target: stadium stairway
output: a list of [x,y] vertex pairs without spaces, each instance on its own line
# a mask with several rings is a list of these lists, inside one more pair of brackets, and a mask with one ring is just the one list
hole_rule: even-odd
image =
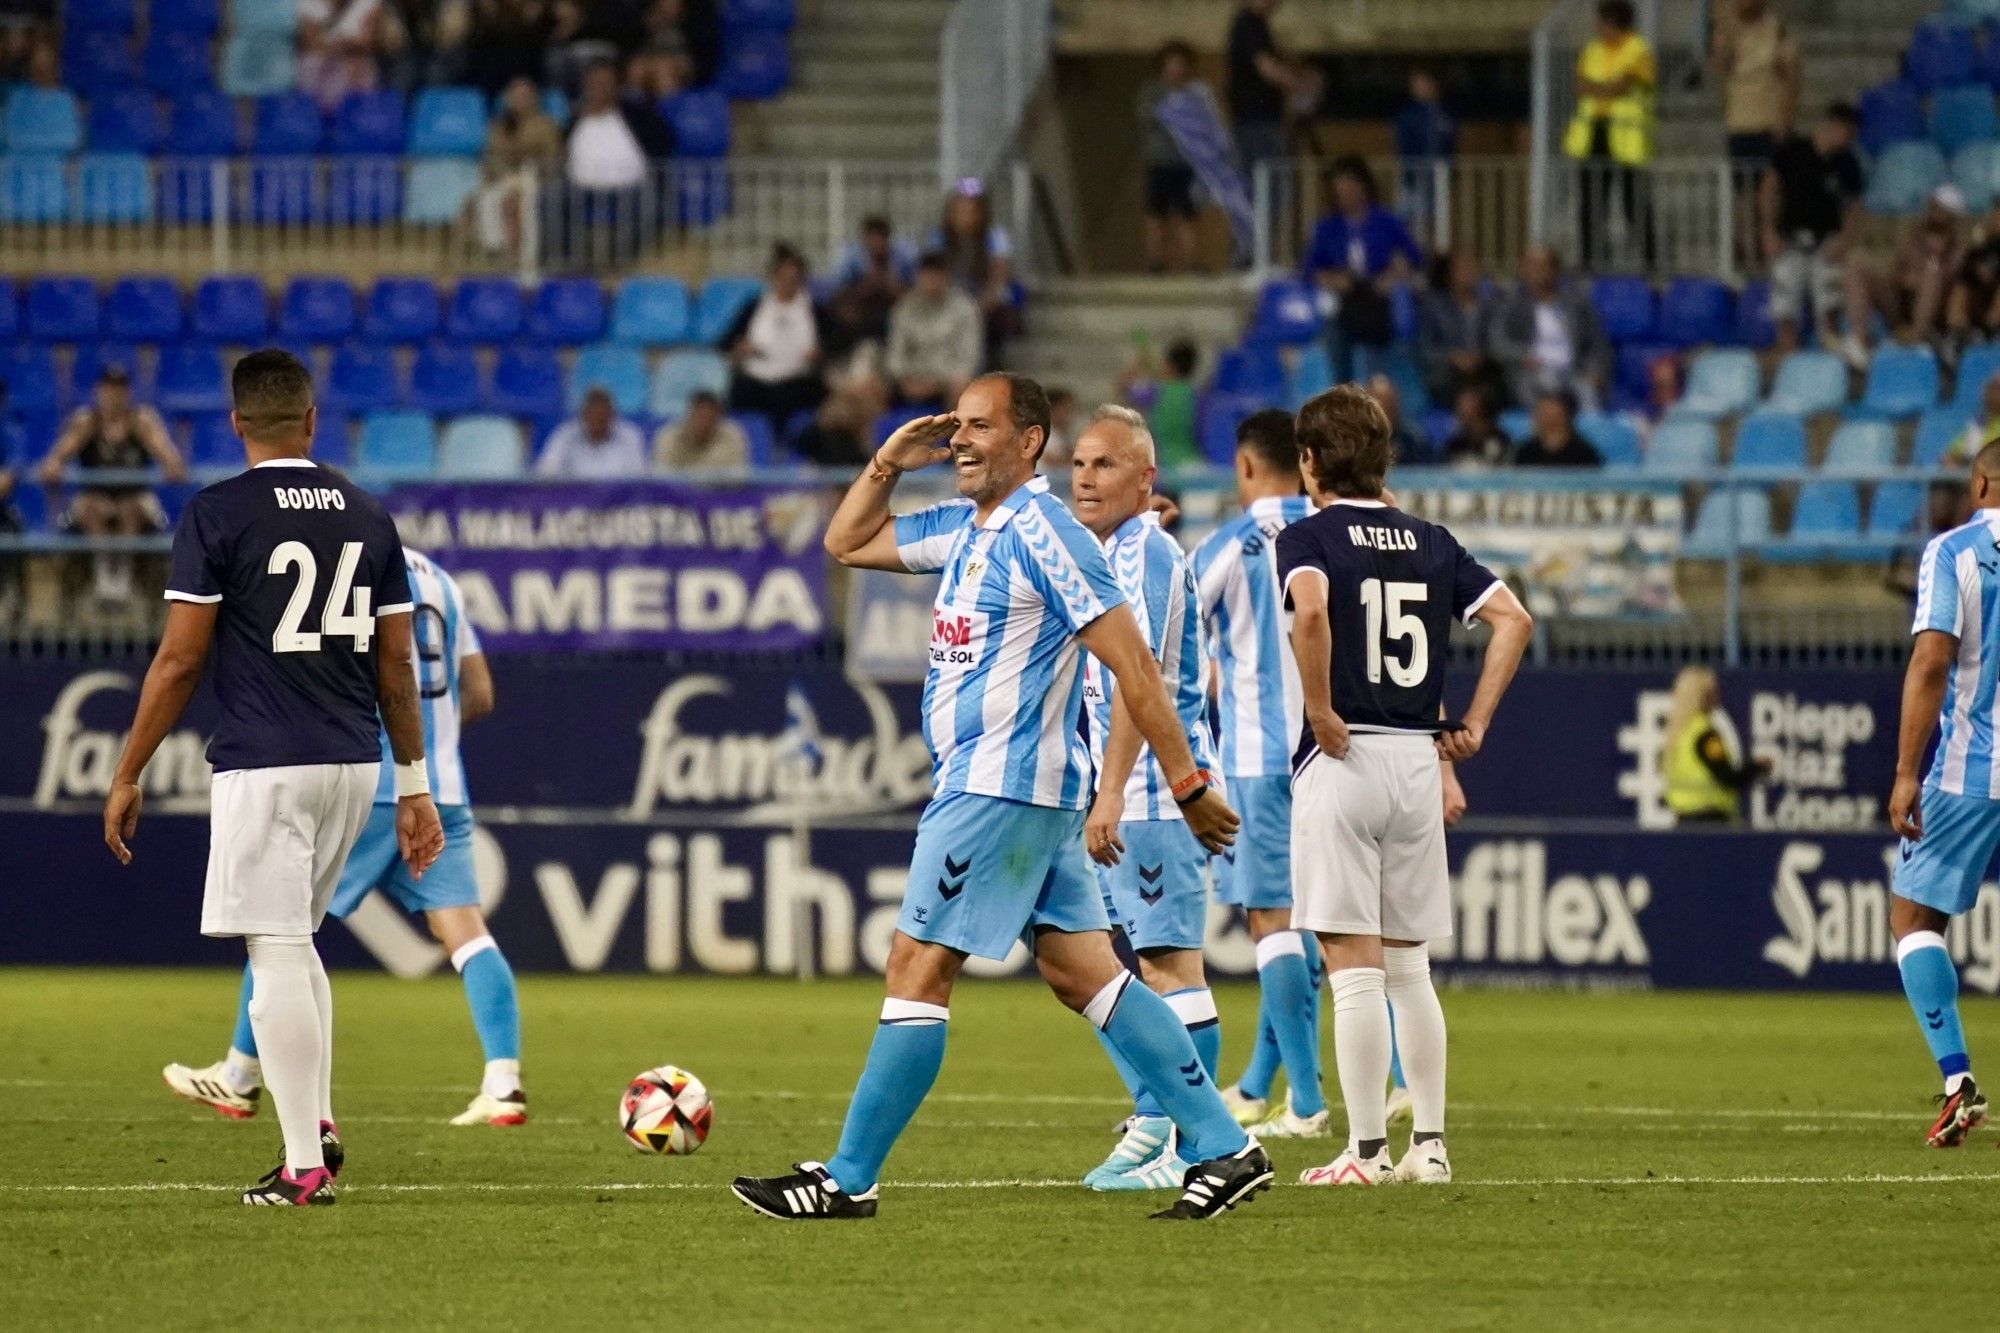
[[1125,275],[1053,278],[1036,284],[1026,335],[1009,344],[1004,358],[1009,368],[1073,391],[1083,412],[1111,399],[1114,379],[1133,354],[1135,331],[1143,331],[1158,357],[1177,338],[1191,339],[1203,353],[1198,378],[1204,382],[1213,369],[1216,353],[1240,340],[1251,302],[1239,278],[1220,277],[1158,277]]
[[933,161],[938,149],[938,51],[941,31],[953,0],[800,0],[792,47],[794,84],[784,97],[742,111],[740,149],[757,155],[815,161],[836,158],[851,161]]

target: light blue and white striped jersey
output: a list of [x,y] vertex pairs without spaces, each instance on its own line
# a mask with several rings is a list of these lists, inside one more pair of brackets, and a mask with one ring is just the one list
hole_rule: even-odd
[[1085,809],[1090,796],[1091,761],[1078,726],[1083,673],[1075,634],[1124,600],[1099,544],[1037,476],[1010,495],[976,526],[972,501],[958,498],[893,520],[901,562],[912,573],[941,572],[923,701],[925,739],[932,753],[935,793],[968,792],[1054,808]]
[[[460,590],[448,574],[419,552],[405,546],[404,551],[415,608],[412,623],[426,757],[432,797],[439,807],[471,804],[460,752],[460,664],[462,659],[483,652],[476,631],[463,612]],[[386,730],[382,737],[382,766],[375,803],[394,803],[393,759]]]
[[2000,511],[1985,508],[1963,525],[1930,540],[1920,566],[1913,634],[1935,629],[1957,637],[1957,653],[1948,674],[1937,748],[1927,782],[1945,793],[2000,799],[2000,766],[1995,763],[1996,687],[2000,685]]
[[[1157,514],[1141,513],[1123,523],[1105,543],[1114,576],[1134,612],[1184,727],[1197,765],[1214,771],[1216,763],[1206,690],[1208,660],[1203,645],[1193,574],[1178,544],[1160,528]],[[1125,787],[1125,821],[1182,819],[1171,792],[1171,784],[1148,745],[1143,745]],[[1085,695],[1093,761],[1100,771],[1111,720],[1111,680],[1101,663],[1086,653]]]
[[1216,528],[1192,556],[1202,620],[1219,672],[1218,720],[1222,771],[1225,777],[1288,776],[1303,717],[1303,693],[1289,638],[1289,617],[1277,579],[1275,549],[1279,532],[1315,512],[1307,496],[1257,498],[1242,514]]

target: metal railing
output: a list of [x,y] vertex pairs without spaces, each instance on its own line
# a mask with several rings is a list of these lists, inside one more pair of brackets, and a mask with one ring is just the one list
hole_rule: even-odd
[[1051,0],[958,0],[945,24],[940,41],[939,180],[945,184],[967,177],[987,179],[995,176],[1020,127],[1029,102],[1050,62],[1052,41]]
[[[1538,239],[1546,238],[1555,206],[1546,193],[1553,165],[1563,160],[1562,138],[1576,110],[1575,68],[1582,49],[1594,35],[1596,0],[1557,0],[1531,37],[1531,162],[1530,233]],[[1659,12],[1657,0],[1635,0],[1638,30],[1658,52]]]

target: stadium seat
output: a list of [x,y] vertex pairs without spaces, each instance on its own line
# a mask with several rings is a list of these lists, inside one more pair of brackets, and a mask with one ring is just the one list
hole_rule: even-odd
[[1273,349],[1261,347],[1238,347],[1223,351],[1216,361],[1212,387],[1217,393],[1260,398],[1270,403],[1283,399],[1286,389],[1284,367]]
[[604,290],[596,280],[587,278],[550,278],[540,285],[529,308],[526,321],[527,336],[535,341],[560,346],[576,346],[602,337],[607,319]]
[[64,89],[89,97],[139,84],[140,71],[130,31],[70,27],[65,31],[60,50],[61,76]]
[[478,161],[455,157],[435,157],[411,162],[403,211],[403,221],[416,225],[452,225],[460,220],[467,200],[476,192],[482,182],[482,172]]
[[415,343],[428,339],[436,333],[442,321],[442,304],[436,287],[427,279],[407,277],[385,277],[377,280],[370,293],[362,330],[362,337],[374,342]]
[[1934,94],[1940,90],[1970,82],[1974,76],[1972,30],[1961,23],[1949,20],[1932,19],[1918,24],[1912,31],[1904,62],[1904,76],[1920,91]]
[[205,412],[191,415],[185,441],[188,464],[195,468],[218,468],[241,467],[244,460],[243,447],[235,434],[228,412]]
[[[184,32],[206,37],[214,35],[219,29],[221,0],[161,0],[161,3],[148,3],[148,26],[153,32],[167,31]],[[286,7],[271,0],[265,0],[275,8]],[[241,27],[246,21],[239,16],[237,23]]]
[[1288,372],[1286,406],[1295,413],[1313,396],[1332,386],[1332,375],[1329,355],[1323,342],[1314,342],[1303,347]]
[[660,113],[674,132],[674,151],[676,159],[720,159],[729,156],[731,144],[731,123],[728,99],[712,88],[677,93],[661,102]]
[[1975,215],[1988,210],[2000,188],[2000,142],[1971,143],[1956,151],[1950,159],[1949,170],[1951,182],[1958,187],[1966,199],[1968,210]]
[[[295,40],[290,32],[282,33],[244,29],[240,16],[225,45],[220,81],[223,91],[233,97],[261,97],[289,92],[296,83]],[[261,5],[241,6],[242,10],[256,11],[265,8]],[[271,8],[285,8],[284,0],[275,0]]]
[[794,27],[796,16],[794,0],[724,0],[722,7],[722,20],[727,29],[734,31],[753,30],[788,32]]
[[240,192],[233,201],[233,213],[240,221],[264,226],[323,223],[328,220],[321,172],[315,160],[293,157],[253,158],[247,164],[247,194]]
[[[63,0],[63,18],[66,26],[75,29],[105,30],[129,34],[136,28],[136,0]],[[167,0],[158,7],[169,8],[172,0]]]
[[[485,149],[488,127],[485,101],[478,89],[462,87],[428,88],[418,95],[411,114],[406,150],[411,156],[479,157]],[[677,141],[676,152],[684,151]]]
[[155,383],[136,347],[130,342],[81,343],[76,349],[71,368],[70,383],[72,402],[86,401],[105,368],[116,366],[125,370],[133,386],[134,397],[141,401],[151,401],[155,396]]
[[1606,336],[1617,344],[1653,339],[1656,317],[1654,291],[1644,278],[1621,276],[1596,278],[1591,284],[1590,297]]
[[1838,409],[1846,403],[1848,389],[1848,369],[1839,358],[1826,351],[1803,350],[1792,354],[1781,363],[1774,378],[1769,396],[1763,405],[1766,410],[1804,416]]
[[289,41],[296,37],[298,25],[298,0],[257,0],[256,4],[232,4],[232,25],[235,30],[280,36]]
[[356,299],[353,289],[345,279],[331,276],[303,276],[293,278],[287,285],[281,303],[277,329],[280,337],[310,343],[330,343],[345,339],[353,332],[356,318]]
[[50,89],[29,86],[17,88],[5,101],[5,141],[10,153],[17,156],[35,154],[65,154],[76,151],[81,144],[81,127],[75,97],[65,89]]
[[206,91],[177,93],[170,105],[168,125],[168,141],[176,155],[195,157],[229,156],[237,152],[242,142],[235,103],[223,94]]
[[178,342],[162,347],[157,375],[157,401],[161,410],[172,413],[217,411],[227,409],[230,401],[225,382],[222,360],[218,348],[207,342]]
[[405,99],[399,91],[352,92],[342,100],[333,113],[328,142],[328,150],[337,154],[375,156],[399,155],[404,151],[407,110]]
[[1829,444],[1822,471],[1843,474],[1871,474],[1894,467],[1897,445],[1894,428],[1885,421],[1853,420],[1844,423],[1836,430]]
[[1861,410],[1898,420],[1913,417],[1937,402],[1939,383],[1939,369],[1936,357],[1928,348],[1913,348],[1890,345],[1879,348],[1871,361],[1859,405]]
[[87,142],[94,152],[153,152],[160,144],[165,132],[157,99],[147,92],[128,89],[101,95],[92,100],[87,117]]
[[26,288],[26,331],[31,338],[46,342],[76,342],[97,338],[100,330],[100,309],[98,288],[90,279],[77,276],[48,276],[31,279]]
[[321,462],[345,468],[351,466],[353,461],[352,434],[352,420],[347,414],[321,405],[311,446],[311,455]]
[[1869,536],[1895,537],[1909,532],[1914,528],[1924,500],[1924,486],[1918,482],[1883,482],[1875,487],[1869,510],[1866,530]]
[[1996,374],[2000,374],[2000,342],[1972,344],[1962,351],[1955,372],[1955,388],[1950,402],[1968,409],[1977,409],[1986,385]]
[[697,302],[693,341],[705,345],[715,345],[725,336],[745,308],[759,297],[762,287],[758,280],[744,277],[711,278],[702,288]]
[[111,285],[104,302],[102,323],[105,333],[110,337],[134,341],[160,342],[178,338],[182,330],[183,314],[179,289],[173,279],[162,276],[135,276],[119,279]]
[[397,159],[369,156],[332,159],[325,164],[325,188],[315,197],[309,193],[308,216],[311,221],[354,226],[372,226],[396,220],[404,214],[402,163]]
[[[198,88],[213,89],[215,64],[211,40],[207,35],[158,27],[156,23],[140,53],[139,64],[141,79],[145,88],[158,95],[169,95]],[[172,4],[161,4],[157,10],[172,9]]]
[[768,418],[759,413],[728,417],[745,432],[748,464],[753,469],[771,468],[777,465],[779,452],[775,432]]
[[77,158],[77,217],[84,222],[103,224],[129,224],[149,221],[153,215],[154,192],[148,160],[139,153],[91,153]]
[[52,413],[58,410],[66,396],[51,349],[45,344],[17,344],[0,351],[0,383],[5,383],[7,408],[10,413]]
[[1650,393],[1650,367],[1657,358],[1675,355],[1675,349],[1663,343],[1625,343],[1614,353],[1612,395],[1614,406],[1644,407]]
[[1931,191],[1946,178],[1944,159],[1936,147],[1927,143],[1901,143],[1887,148],[1875,162],[1867,185],[1864,206],[1869,212],[1884,216],[1905,216],[1919,212]]
[[1811,482],[1800,487],[1794,507],[1788,543],[1763,552],[1766,558],[1783,561],[1820,559],[1827,554],[1825,546],[1814,546],[1814,539],[1851,539],[1861,535],[1861,515],[1858,491],[1853,484],[1842,482]]
[[513,421],[499,415],[463,416],[451,422],[444,431],[438,445],[437,472],[440,477],[454,479],[519,477],[524,469],[524,448],[520,427]]
[[1643,463],[1647,471],[1678,472],[1707,469],[1716,466],[1719,453],[1718,434],[1714,424],[1701,420],[1667,418],[1656,427],[1645,453]]
[[1761,372],[1755,353],[1739,349],[1710,348],[1695,357],[1683,396],[1673,407],[1676,412],[1712,419],[1739,414],[1748,410],[1760,396]]
[[390,477],[424,477],[434,473],[436,461],[436,431],[432,419],[424,413],[408,411],[376,411],[368,414],[363,424],[356,466]]
[[1681,277],[1670,281],[1661,297],[1658,321],[1659,337],[1678,347],[1685,348],[1703,344],[1720,344],[1728,341],[1734,321],[1734,294],[1726,284],[1713,278]]
[[613,342],[646,346],[667,346],[688,341],[690,318],[690,304],[686,285],[675,277],[636,277],[625,280],[618,289],[612,309],[610,337]]
[[637,348],[617,344],[599,343],[583,348],[579,353],[570,375],[566,396],[566,409],[576,411],[589,388],[601,387],[609,391],[619,413],[633,416],[645,410],[648,391],[646,366],[643,356]]
[[408,388],[403,397],[404,406],[443,417],[473,412],[482,400],[481,378],[476,358],[470,348],[441,340],[429,344],[419,352],[412,365]]
[[318,105],[303,94],[292,92],[261,97],[256,100],[250,150],[260,156],[296,156],[316,153],[321,147],[325,130],[324,121]]
[[516,417],[542,418],[557,415],[564,409],[563,368],[552,350],[535,346],[515,346],[503,349],[495,365],[486,405],[493,411]]
[[676,419],[685,414],[689,398],[697,391],[705,389],[720,396],[726,394],[729,381],[729,363],[718,353],[706,348],[684,348],[669,353],[662,359],[651,377],[647,407],[651,414],[662,419]]
[[0,340],[11,340],[19,336],[21,325],[21,301],[19,289],[11,278],[0,277]]
[[1287,277],[1268,281],[1261,290],[1246,338],[1250,342],[1267,345],[1300,346],[1317,341],[1322,335],[1324,326],[1313,290],[1301,280]]
[[465,277],[458,282],[446,314],[445,332],[449,337],[483,343],[495,343],[510,340],[519,334],[524,320],[524,303],[519,285],[511,278],[489,277]]
[[1760,412],[1746,417],[1738,423],[1731,460],[1734,467],[1802,470],[1806,463],[1806,438],[1802,420],[1796,416],[1770,412]]
[[1729,341],[1739,346],[1761,351],[1771,348],[1776,341],[1776,330],[1770,311],[1770,283],[1765,279],[1755,279],[1745,283],[1737,299],[1735,327]]
[[1730,548],[1733,510],[1736,543],[1747,546],[1768,542],[1771,527],[1770,498],[1764,490],[1753,488],[1719,488],[1709,492],[1702,500],[1692,529],[1683,544],[1681,553],[1685,558],[1726,558]]
[[1621,413],[1587,412],[1578,415],[1575,422],[1576,431],[1596,449],[1608,467],[1631,467],[1641,463],[1643,453],[1638,429]]
[[268,328],[268,297],[261,280],[249,275],[225,275],[203,279],[194,292],[192,330],[197,337],[227,344],[253,344],[262,339]]
[[1908,83],[1898,79],[1866,89],[1861,95],[1858,104],[1862,119],[1859,143],[1870,156],[1878,156],[1896,144],[1919,141],[1925,137],[1921,93]]
[[1217,466],[1229,466],[1236,456],[1236,433],[1240,423],[1263,405],[1259,400],[1221,392],[1209,392],[1203,399],[1198,410],[1197,436],[1204,455]]
[[321,400],[337,410],[358,414],[391,408],[398,398],[394,357],[390,347],[377,343],[352,340],[340,345],[334,355]]
[[725,163],[697,160],[680,162],[669,179],[673,195],[671,220],[683,228],[696,229],[705,228],[728,216],[732,206],[732,185]]
[[1975,418],[1974,409],[1954,403],[1926,410],[1919,419],[1914,436],[1912,466],[1929,467],[1938,464],[1964,434]]
[[1996,119],[1993,91],[1981,82],[1940,88],[1931,96],[1929,116],[1930,139],[1948,157],[1967,145],[1990,141],[2000,129],[2000,119]]
[[716,78],[716,87],[730,98],[737,100],[768,100],[784,92],[791,82],[789,46],[785,34],[753,31],[744,31],[732,35]]
[[65,221],[69,216],[69,195],[67,175],[62,160],[50,156],[33,155],[0,157],[0,223],[48,224]]

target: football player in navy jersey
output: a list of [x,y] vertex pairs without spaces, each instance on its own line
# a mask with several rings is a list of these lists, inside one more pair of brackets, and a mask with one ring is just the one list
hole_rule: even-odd
[[103,838],[120,863],[129,865],[142,799],[139,778],[162,739],[175,726],[212,653],[220,717],[211,744],[211,844],[202,909],[203,935],[245,938],[253,980],[250,1013],[264,1074],[283,1132],[284,1161],[241,1197],[251,1205],[322,1205],[334,1202],[333,1178],[345,1159],[331,1111],[332,996],[312,940],[373,802],[379,773],[378,712],[393,749],[397,845],[413,876],[422,876],[444,848],[444,833],[428,787],[412,626],[413,599],[402,546],[388,513],[373,496],[307,457],[317,418],[309,372],[289,353],[267,349],[245,356],[233,370],[233,427],[244,442],[250,468],[195,495],[182,516],[173,541],[166,626],[106,801]]
[[[1429,972],[1427,941],[1452,934],[1440,764],[1474,756],[1532,635],[1532,618],[1509,589],[1469,555],[1448,530],[1390,507],[1383,498],[1391,453],[1390,426],[1380,406],[1357,386],[1340,386],[1312,398],[1300,412],[1296,428],[1302,468],[1320,509],[1285,528],[1277,538],[1278,575],[1294,613],[1292,638],[1304,699],[1304,728],[1293,764],[1293,928],[1317,934],[1333,996],[1335,1059],[1348,1117],[1349,1144],[1333,1162],[1301,1174],[1307,1185],[1450,1180],[1444,1143],[1445,1025]],[[1493,630],[1472,701],[1458,723],[1443,721],[1443,659],[1453,619],[1484,622]],[[1382,1090],[1391,1062],[1391,1009],[1395,1043],[1413,1102],[1413,1140],[1400,1165],[1390,1162]]]

